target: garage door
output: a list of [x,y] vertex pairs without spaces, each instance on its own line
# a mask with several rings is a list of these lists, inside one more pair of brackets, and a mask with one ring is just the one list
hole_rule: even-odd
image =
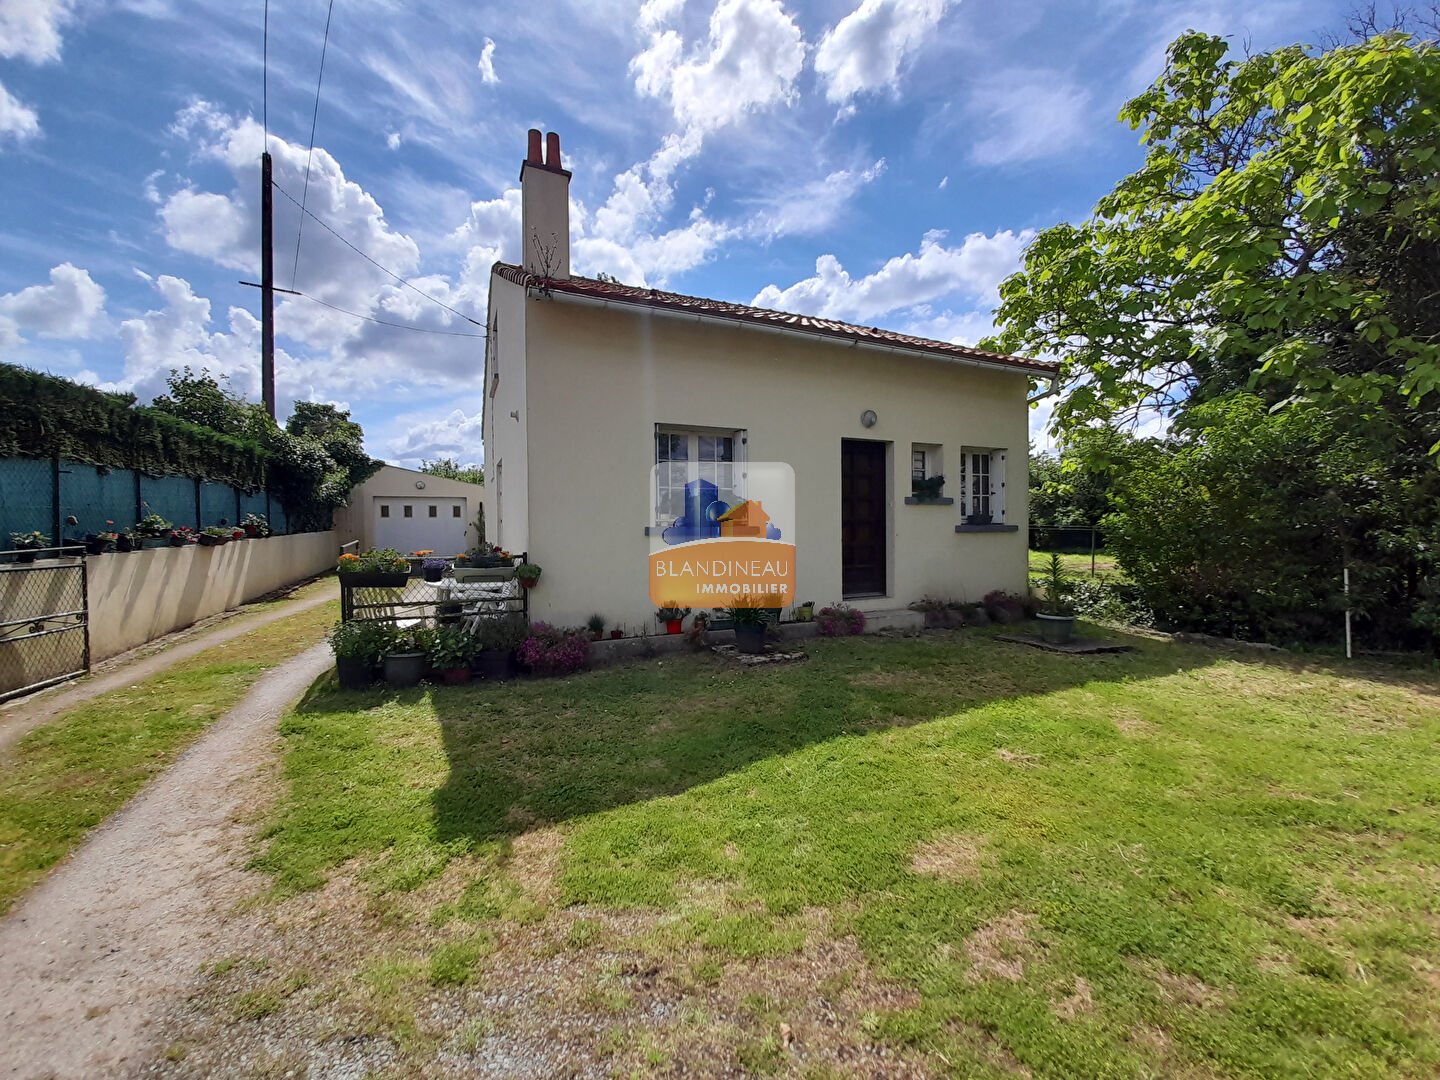
[[442,555],[460,554],[466,550],[465,535],[470,517],[466,498],[408,497],[375,497],[372,511],[374,544],[379,548],[394,548],[404,553],[428,549]]

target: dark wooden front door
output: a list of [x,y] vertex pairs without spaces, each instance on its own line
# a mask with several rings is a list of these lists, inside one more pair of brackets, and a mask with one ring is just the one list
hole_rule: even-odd
[[842,534],[842,591],[845,597],[886,594],[887,529],[886,444],[872,441],[842,440],[841,530]]

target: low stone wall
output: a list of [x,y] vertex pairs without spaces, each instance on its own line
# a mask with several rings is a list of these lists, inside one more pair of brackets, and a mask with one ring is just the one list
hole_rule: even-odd
[[335,532],[327,531],[231,542],[219,547],[165,547],[87,557],[90,639],[92,664],[333,567],[339,549]]

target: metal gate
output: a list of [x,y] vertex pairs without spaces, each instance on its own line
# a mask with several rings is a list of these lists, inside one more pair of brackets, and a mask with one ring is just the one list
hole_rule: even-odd
[[0,553],[0,702],[89,672],[88,591],[85,557],[68,555],[60,549]]

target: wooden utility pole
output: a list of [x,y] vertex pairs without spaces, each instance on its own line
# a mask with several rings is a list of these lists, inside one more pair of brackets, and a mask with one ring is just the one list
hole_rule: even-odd
[[261,290],[262,306],[261,375],[263,404],[272,421],[276,415],[274,354],[274,318],[272,160],[268,150],[262,153],[261,186]]

